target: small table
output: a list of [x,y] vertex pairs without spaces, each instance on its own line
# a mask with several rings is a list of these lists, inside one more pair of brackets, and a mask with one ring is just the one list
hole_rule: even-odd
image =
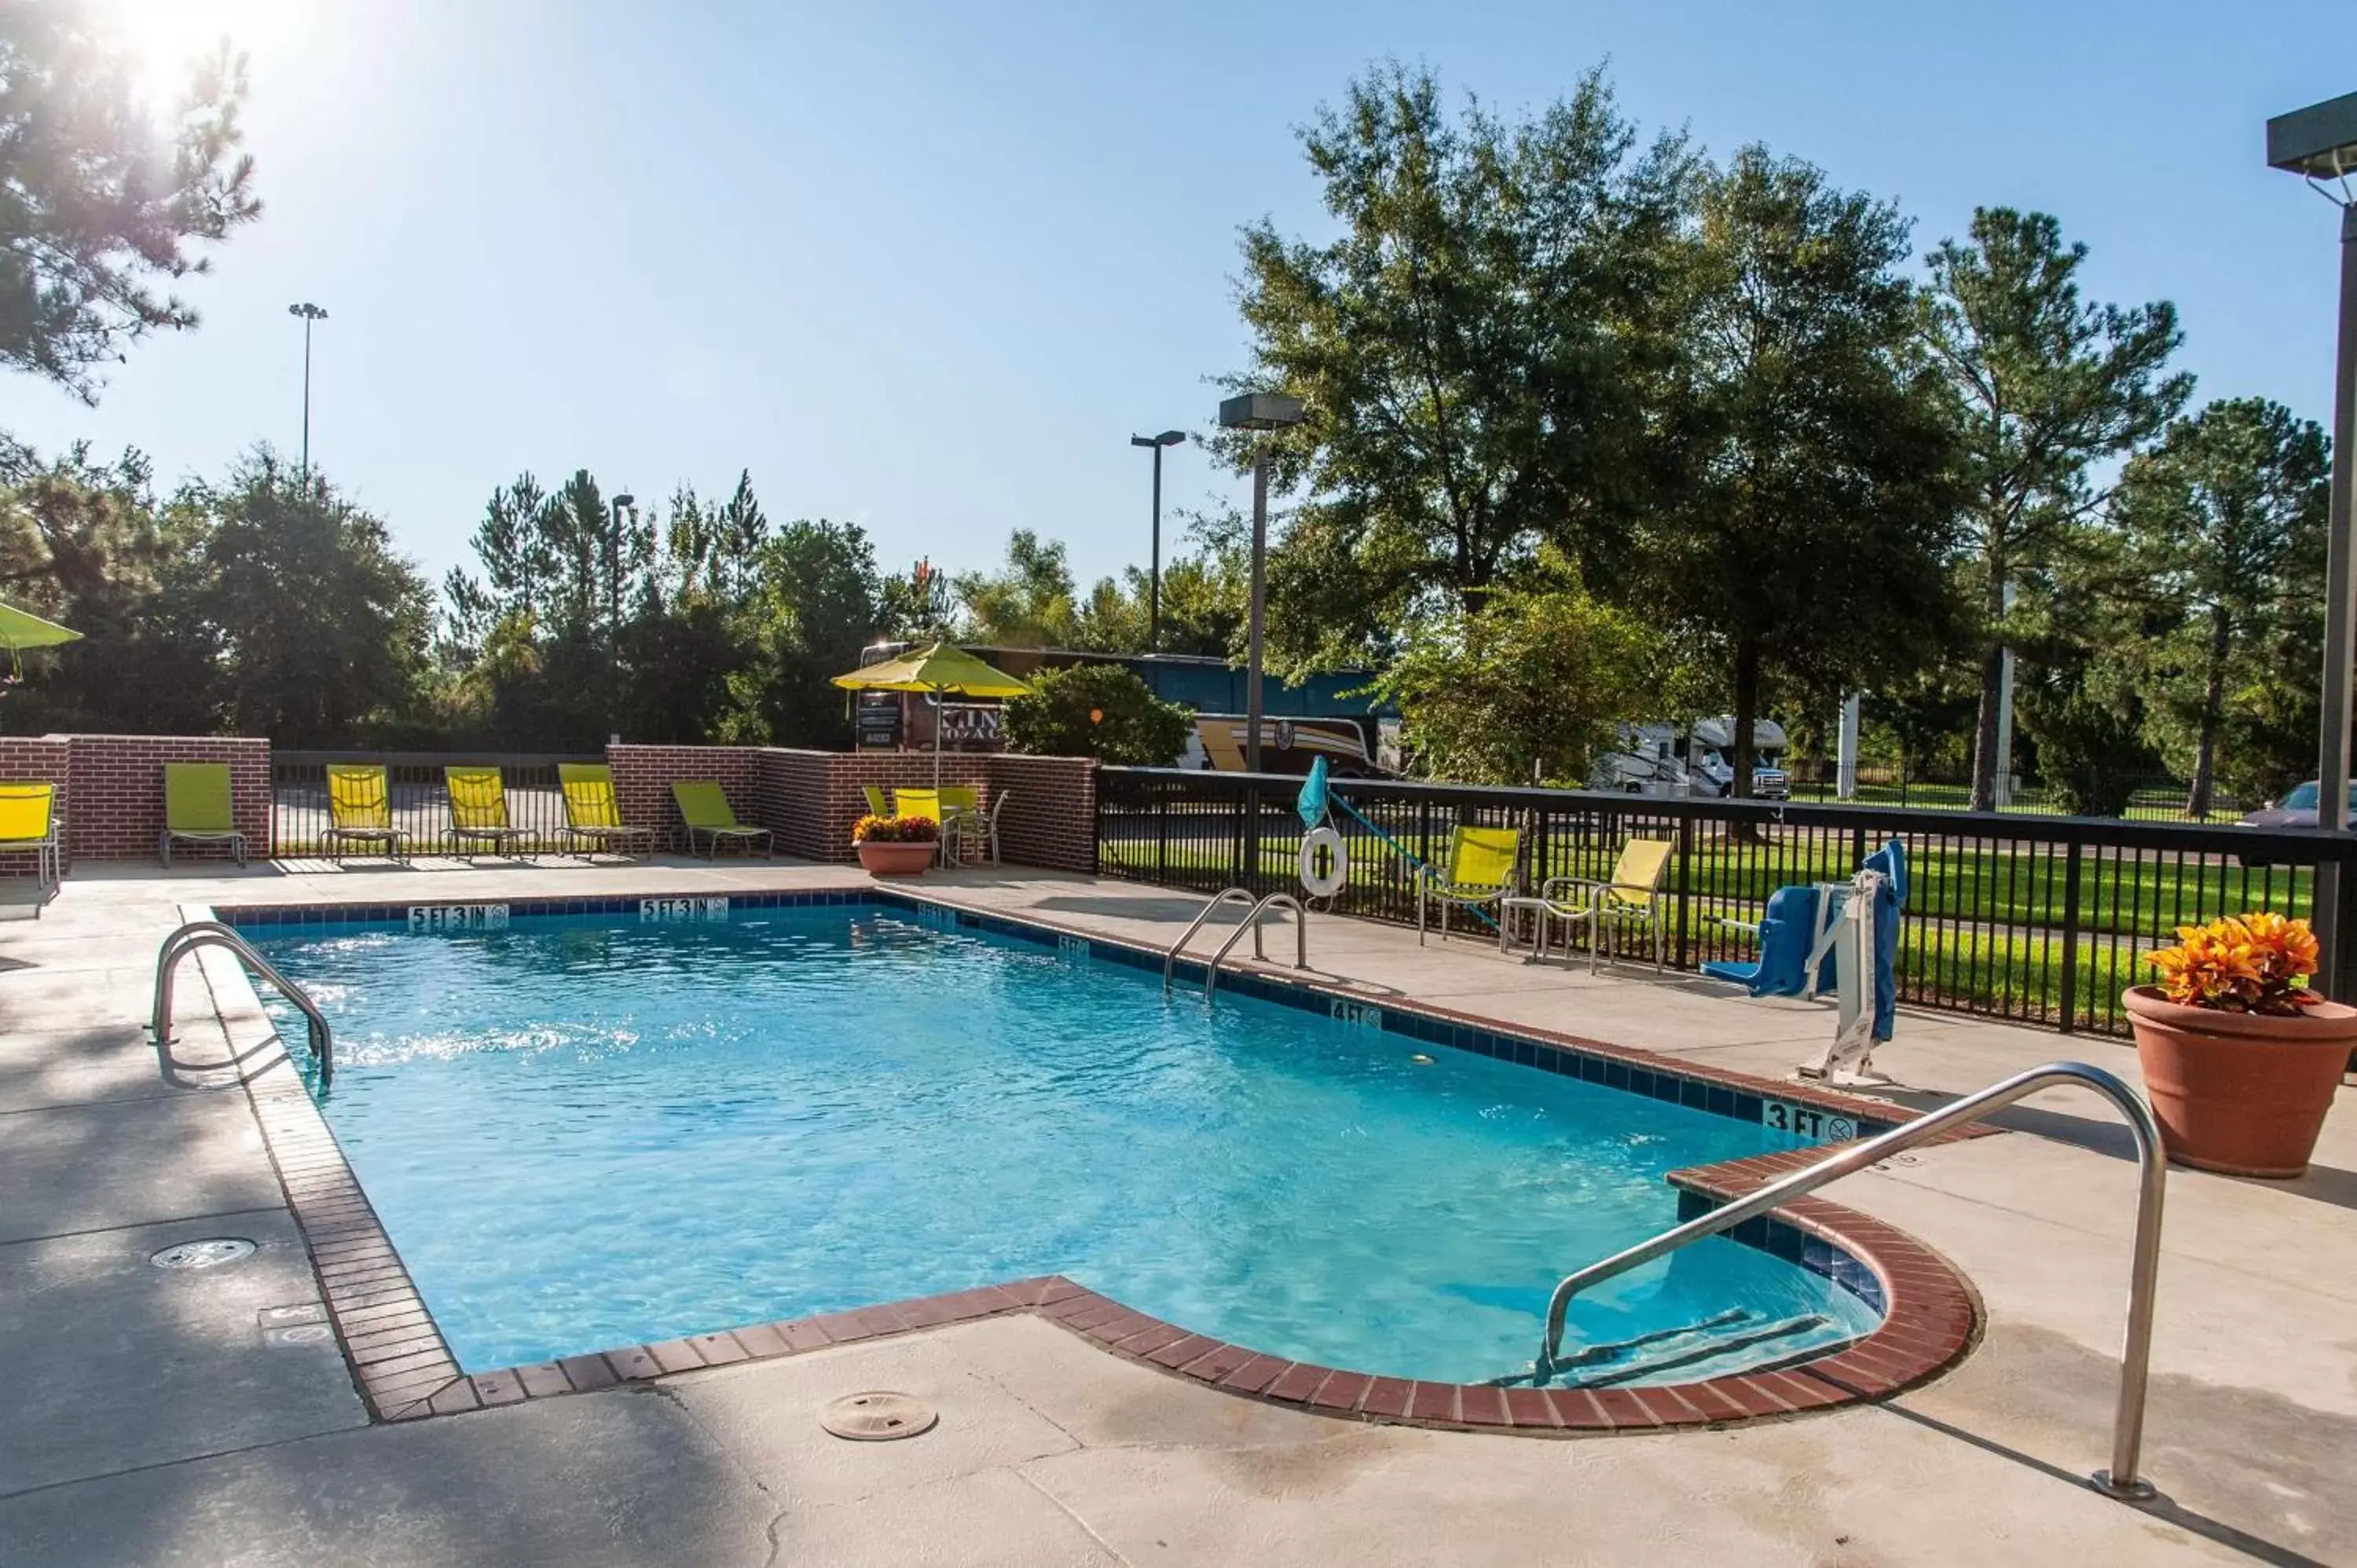
[[1499,944],[1501,954],[1511,952],[1511,932],[1513,916],[1519,912],[1533,915],[1534,922],[1534,951],[1529,961],[1544,961],[1548,955],[1549,922],[1555,918],[1566,921],[1565,950],[1571,950],[1569,926],[1591,915],[1589,910],[1571,908],[1538,896],[1518,895],[1502,899],[1498,906]]

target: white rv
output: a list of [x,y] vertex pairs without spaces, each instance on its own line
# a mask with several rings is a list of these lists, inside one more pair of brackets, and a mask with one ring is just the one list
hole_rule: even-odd
[[[1726,754],[1732,748],[1734,723],[1730,714],[1684,725],[1652,724],[1622,726],[1618,749],[1599,757],[1590,774],[1592,788],[1662,797],[1724,797],[1731,794],[1734,773]],[[1771,720],[1755,719],[1753,728],[1754,757],[1753,797],[1778,800],[1789,797],[1790,780],[1780,761],[1788,739],[1781,726]]]

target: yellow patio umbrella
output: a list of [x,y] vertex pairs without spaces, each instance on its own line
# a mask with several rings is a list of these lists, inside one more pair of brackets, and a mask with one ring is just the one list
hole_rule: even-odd
[[26,649],[56,646],[82,639],[81,633],[5,603],[0,603],[0,646],[8,650],[10,665],[8,680],[12,684],[22,677],[21,651]]
[[[833,684],[850,690],[873,690],[924,693],[936,697],[953,693],[971,697],[1006,698],[1028,693],[1030,688],[1021,680],[998,670],[956,646],[938,641],[903,656],[833,678]],[[941,727],[937,715],[934,741],[934,788],[940,784]]]

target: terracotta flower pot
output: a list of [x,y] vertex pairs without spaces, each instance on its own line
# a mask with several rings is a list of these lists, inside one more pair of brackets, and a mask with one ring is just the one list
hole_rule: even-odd
[[2357,1038],[2357,1008],[2328,1002],[2287,1017],[2240,1014],[2170,1003],[2157,986],[2144,984],[2125,993],[2147,1090],[2170,1158],[2198,1168],[2251,1176],[2292,1177],[2303,1174]]
[[855,845],[860,864],[869,874],[880,876],[920,875],[931,864],[938,847],[933,841],[900,842],[861,841]]

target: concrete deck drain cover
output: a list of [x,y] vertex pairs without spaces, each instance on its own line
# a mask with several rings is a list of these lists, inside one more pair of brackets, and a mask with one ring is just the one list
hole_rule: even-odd
[[931,1429],[938,1423],[938,1412],[912,1396],[893,1391],[875,1391],[849,1395],[828,1403],[820,1412],[821,1424],[833,1435],[856,1441],[888,1441],[916,1436]]
[[149,1262],[158,1268],[198,1270],[242,1261],[255,1252],[257,1244],[249,1240],[235,1238],[216,1238],[178,1244],[152,1253]]

